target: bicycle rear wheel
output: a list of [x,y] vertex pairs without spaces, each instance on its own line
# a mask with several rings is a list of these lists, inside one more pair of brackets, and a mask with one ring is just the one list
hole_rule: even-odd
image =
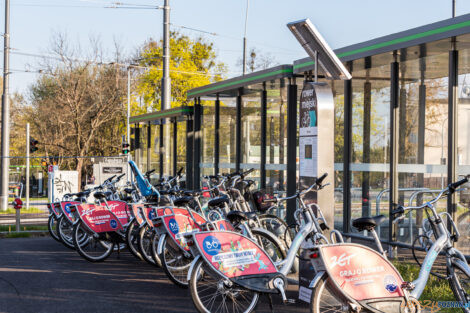
[[58,222],[55,216],[51,214],[48,219],[48,230],[52,238],[59,242],[61,242],[61,241],[57,232],[57,224]]
[[259,298],[259,293],[233,285],[229,286],[224,281],[210,275],[205,269],[208,265],[201,259],[199,259],[192,270],[189,285],[192,300],[198,312],[205,313],[226,313],[239,312],[248,313],[254,311],[257,305]]
[[[448,270],[448,276],[450,276],[449,283],[452,290],[456,299],[461,303],[465,304],[470,303],[470,270],[468,266],[465,267],[456,262],[452,262],[453,266],[452,270]],[[470,313],[470,307],[462,307],[462,312]]]
[[[107,240],[105,240],[94,234],[88,234],[83,227],[81,222],[74,224],[73,233],[73,241],[76,248],[79,254],[87,260],[91,262],[100,262],[105,260],[113,251],[115,247],[115,243]],[[80,239],[87,235],[86,239]]]

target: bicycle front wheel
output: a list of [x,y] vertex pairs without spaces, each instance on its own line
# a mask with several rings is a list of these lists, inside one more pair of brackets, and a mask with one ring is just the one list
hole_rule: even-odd
[[57,227],[56,225],[58,222],[55,216],[54,215],[50,215],[48,221],[48,230],[52,238],[59,242],[61,242],[61,241],[57,232]]
[[[99,262],[103,261],[114,251],[115,245],[113,242],[101,239],[97,235],[93,234],[89,234],[84,230],[82,226],[82,222],[74,224],[73,233],[73,241],[76,248],[79,254],[87,260],[91,262]],[[87,239],[83,239],[85,235]]]
[[178,286],[182,288],[188,288],[187,274],[193,258],[186,257],[184,252],[178,247],[170,243],[167,234],[162,242],[161,253],[159,257],[161,261],[163,270],[171,281]]
[[210,275],[205,269],[208,265],[200,258],[195,265],[191,274],[189,285],[192,300],[198,312],[205,313],[233,313],[231,312],[248,313],[254,311],[257,305],[259,298],[259,293],[233,285],[229,287],[224,281]]
[[[470,268],[467,266],[460,265],[460,263],[452,262],[453,266],[452,270],[448,269],[449,283],[455,297],[460,303],[465,304],[470,303]],[[470,307],[465,307],[465,306],[461,308],[463,312],[470,313]]]
[[147,226],[143,226],[145,227],[142,227],[138,236],[138,247],[141,255],[144,259],[146,261],[150,264],[156,266],[158,266],[152,256],[152,246],[151,248],[152,240],[152,234],[153,232],[151,228]]
[[329,276],[325,273],[316,286],[312,293],[310,304],[310,313],[336,313],[349,312],[349,306],[347,301],[339,294],[333,289],[331,280],[330,280]]
[[71,249],[75,249],[74,243],[72,238],[73,226],[69,221],[67,218],[62,215],[59,219],[57,223],[56,231],[58,234],[61,241],[66,247]]
[[126,242],[130,252],[137,258],[141,260],[143,260],[143,258],[138,249],[139,228],[138,226],[139,226],[136,221],[132,221],[128,226],[128,227],[126,231]]

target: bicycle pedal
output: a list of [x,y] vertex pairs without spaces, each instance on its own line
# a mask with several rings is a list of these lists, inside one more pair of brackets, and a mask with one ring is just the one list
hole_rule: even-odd
[[409,291],[414,289],[415,287],[415,285],[411,282],[403,282],[401,286],[402,289],[410,290]]
[[291,304],[295,304],[297,303],[296,299],[286,299],[285,301],[284,299],[284,304],[288,305]]

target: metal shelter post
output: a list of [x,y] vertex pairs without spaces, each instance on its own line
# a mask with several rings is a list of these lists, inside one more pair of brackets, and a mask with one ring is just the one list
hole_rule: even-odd
[[178,158],[177,139],[178,132],[177,127],[177,118],[175,117],[172,123],[173,123],[173,154],[173,174],[175,177],[178,170],[177,165]]
[[[267,126],[267,97],[266,82],[263,82],[263,89],[261,93],[261,113],[260,111],[261,119],[261,138],[260,161],[260,189],[266,189],[266,146],[267,142],[266,138]],[[271,133],[274,131],[271,129]]]
[[197,98],[194,109],[194,123],[193,128],[194,126],[193,149],[194,152],[193,157],[193,188],[198,189],[200,186],[200,168],[201,146],[201,128],[202,108],[200,98]]
[[[394,52],[395,61],[391,63],[391,85],[390,108],[390,157],[389,155],[390,163],[390,184],[389,219],[389,227],[388,242],[395,242],[397,237],[396,234],[397,228],[395,224],[393,223],[392,212],[395,208],[398,202],[398,173],[397,169],[399,142],[399,123],[398,119],[399,113],[399,64],[397,61],[397,54]],[[396,253],[396,246],[394,249],[390,244],[389,249],[389,256],[393,257]]]
[[187,117],[186,126],[186,188],[189,189],[193,189],[193,166],[192,159],[194,134],[193,129],[193,116],[189,116]]
[[215,109],[214,116],[215,114],[214,127],[214,175],[215,175],[219,174],[220,152],[220,103],[219,94],[217,94],[217,97],[215,103]]
[[[457,154],[457,110],[458,74],[458,50],[455,49],[455,43],[454,41],[452,49],[449,53],[449,67],[448,90],[448,157],[447,155],[448,165],[447,169],[448,171],[448,184],[457,181],[457,167],[458,163]],[[447,201],[447,211],[455,221],[456,203],[456,194],[454,193],[448,196]]]
[[242,131],[242,120],[241,122],[242,114],[242,102],[243,88],[239,88],[236,103],[236,157],[235,155],[236,159],[235,161],[236,165],[236,172],[240,171],[240,164],[242,160],[241,146],[242,142],[241,143]]
[[[344,80],[344,135],[343,158],[343,229],[343,233],[350,233],[351,207],[351,177],[350,166],[352,154],[352,80]],[[350,62],[349,71],[352,71],[352,62]]]
[[[297,190],[297,159],[296,161],[297,153],[297,86],[294,78],[290,78],[287,93],[287,197],[295,194]],[[296,209],[296,199],[287,200],[287,205],[286,220],[288,224],[294,223],[294,217],[293,215]]]

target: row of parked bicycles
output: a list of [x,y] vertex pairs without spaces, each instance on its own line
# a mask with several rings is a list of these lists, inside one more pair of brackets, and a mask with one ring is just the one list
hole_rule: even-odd
[[[309,286],[311,291],[310,312],[421,312],[420,299],[438,255],[443,255],[446,260],[446,279],[464,312],[470,313],[470,269],[464,255],[452,245],[459,239],[459,232],[449,215],[437,212],[434,205],[439,199],[451,194],[468,181],[467,177],[446,187],[436,198],[416,207],[397,207],[393,214],[394,223],[398,223],[407,211],[422,210],[427,214],[427,254],[422,262],[419,276],[414,282],[405,282],[388,258],[374,229],[385,220],[385,216],[365,217],[354,220],[352,224],[360,231],[368,230],[375,239],[377,250],[362,245],[344,242],[341,233],[330,228],[319,205],[304,201],[304,196],[311,192],[319,192],[328,185],[325,181],[327,174],[322,175],[309,187],[290,196],[281,198],[267,195],[255,189],[255,182],[248,177],[253,170],[205,177],[205,187],[201,190],[186,190],[180,187],[181,170],[173,177],[160,180],[156,186],[149,183],[152,171],[142,174],[133,161],[128,161],[134,178],[123,187],[116,187],[124,175],[110,177],[102,185],[79,193],[66,195],[62,200],[50,204],[49,230],[53,238],[76,251],[87,260],[93,262],[103,261],[112,254],[127,249],[136,257],[162,269],[173,283],[182,288],[189,289],[195,308],[200,312],[251,312],[255,310],[261,295],[278,296],[287,304],[294,301],[287,298],[286,291],[289,283],[288,274],[298,272],[299,259],[310,262],[316,273]],[[274,213],[289,200],[296,201],[297,205],[294,214],[295,223],[289,225]]]

